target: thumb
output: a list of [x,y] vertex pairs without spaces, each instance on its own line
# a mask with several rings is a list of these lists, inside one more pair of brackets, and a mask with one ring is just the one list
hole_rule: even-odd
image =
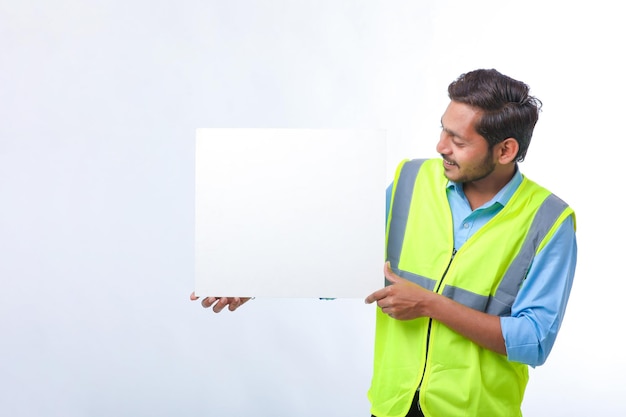
[[389,261],[387,261],[384,266],[384,273],[385,277],[388,281],[392,283],[396,283],[400,281],[400,277],[398,276],[392,271],[391,266]]

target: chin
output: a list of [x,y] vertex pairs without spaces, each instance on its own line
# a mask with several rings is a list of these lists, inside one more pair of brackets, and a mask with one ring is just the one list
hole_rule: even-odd
[[457,180],[455,176],[451,174],[448,170],[444,170],[444,175],[448,180],[452,181],[457,182]]

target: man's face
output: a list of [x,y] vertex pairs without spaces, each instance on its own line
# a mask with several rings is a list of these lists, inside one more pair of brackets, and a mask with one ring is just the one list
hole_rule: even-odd
[[496,166],[496,161],[485,138],[476,132],[474,126],[481,114],[480,110],[465,104],[451,101],[441,119],[442,129],[439,141],[436,148],[437,152],[441,154],[444,160],[445,175],[450,180],[461,183],[481,180],[493,172]]

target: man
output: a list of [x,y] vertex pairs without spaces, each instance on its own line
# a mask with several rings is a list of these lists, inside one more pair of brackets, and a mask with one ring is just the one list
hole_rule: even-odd
[[[562,321],[574,276],[577,254],[574,211],[552,193],[523,176],[517,166],[525,157],[540,110],[541,102],[530,95],[528,86],[496,71],[480,69],[462,75],[448,87],[450,102],[441,119],[442,130],[437,149],[443,159],[403,161],[398,168],[391,192],[387,226],[387,261],[384,270],[388,285],[368,296],[365,301],[377,304],[374,368],[369,395],[372,415],[376,417],[424,416],[429,417],[500,417],[521,416],[521,405],[528,377],[528,367],[543,364],[551,350]],[[219,313],[226,306],[233,311],[248,299],[209,297],[201,303]]]

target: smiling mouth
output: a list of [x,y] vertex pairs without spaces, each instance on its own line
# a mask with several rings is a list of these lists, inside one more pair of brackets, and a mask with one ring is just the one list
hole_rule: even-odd
[[443,161],[445,166],[447,166],[451,167],[457,165],[454,163],[449,161],[444,158]]

